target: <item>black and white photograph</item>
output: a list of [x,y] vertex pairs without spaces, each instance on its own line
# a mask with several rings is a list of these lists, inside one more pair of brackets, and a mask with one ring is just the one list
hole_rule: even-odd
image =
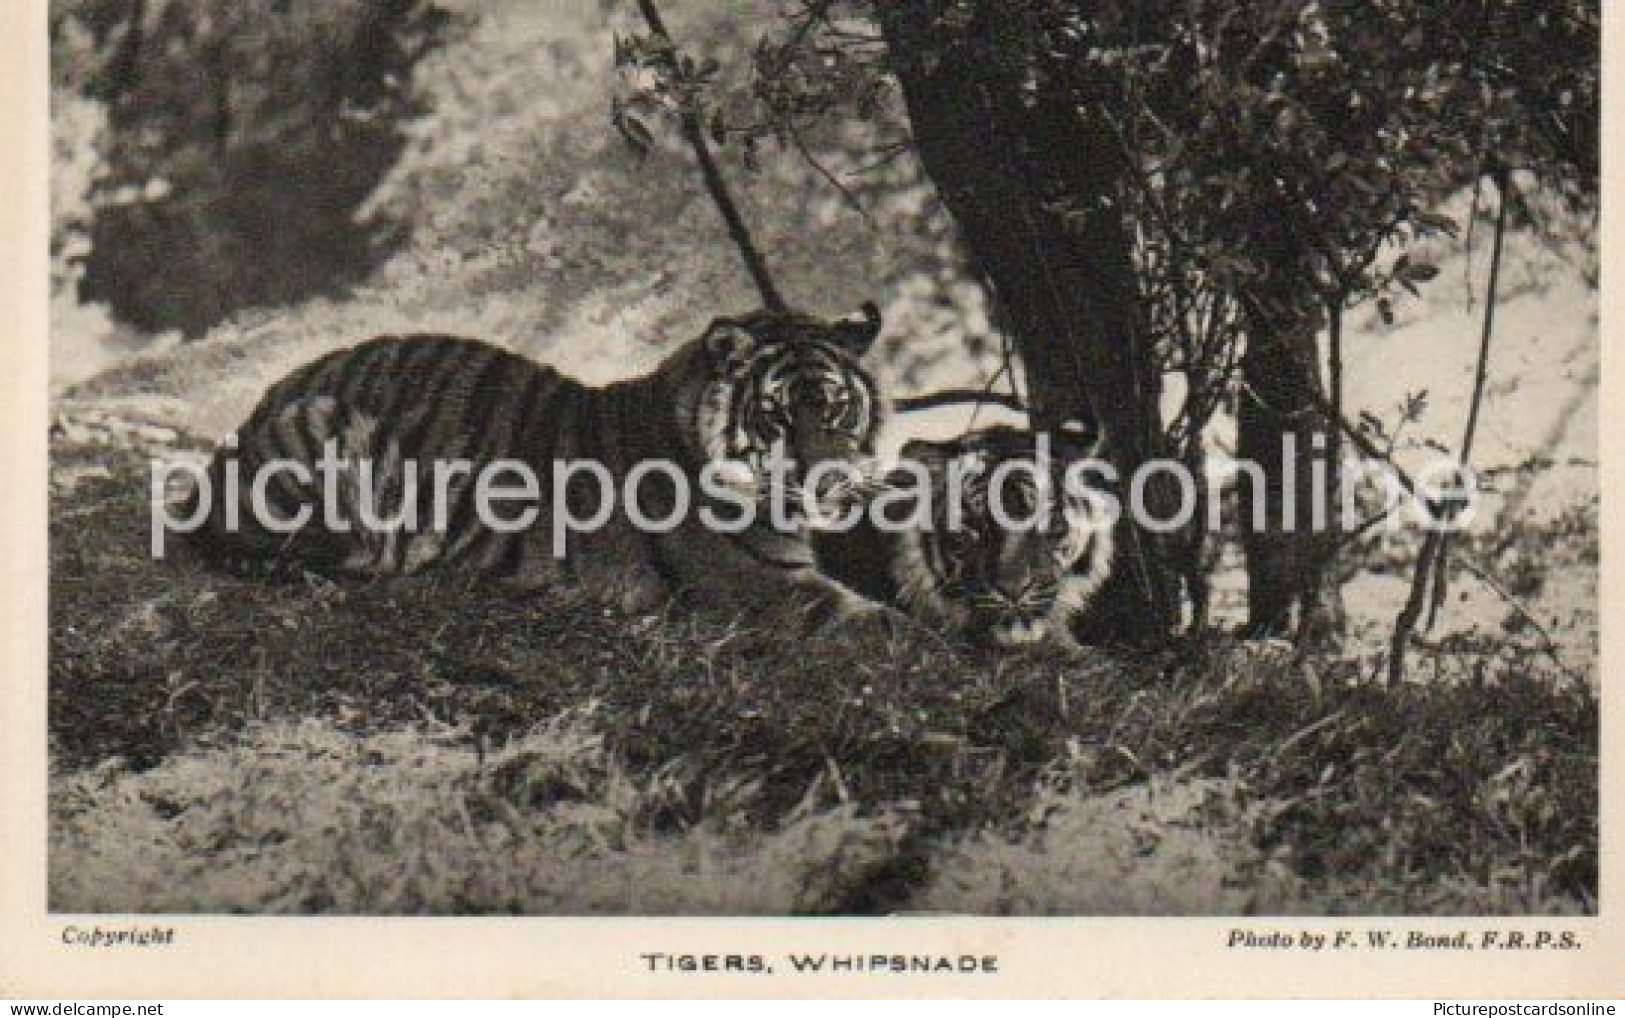
[[64,915],[468,917],[1597,917],[1600,879],[1601,0],[49,0],[47,908]]

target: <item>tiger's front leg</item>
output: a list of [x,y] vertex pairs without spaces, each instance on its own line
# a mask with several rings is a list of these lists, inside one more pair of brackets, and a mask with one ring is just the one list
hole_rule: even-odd
[[911,618],[893,606],[872,600],[821,573],[813,572],[802,581],[802,596],[810,606],[807,612],[807,631],[831,630],[849,634],[860,639],[871,632],[888,644],[916,627]]

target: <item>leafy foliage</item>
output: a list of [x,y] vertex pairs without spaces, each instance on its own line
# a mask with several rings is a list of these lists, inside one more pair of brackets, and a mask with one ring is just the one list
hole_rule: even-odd
[[[1481,4],[1458,0],[1411,3],[1167,0],[1147,4],[1045,0],[923,0],[898,10],[826,0],[787,6],[780,29],[757,44],[755,97],[773,136],[816,163],[798,139],[810,120],[864,116],[888,71],[934,94],[915,136],[935,140],[938,183],[951,191],[971,245],[1017,314],[1007,323],[1032,372],[1037,407],[1091,405],[1122,443],[1172,450],[1199,472],[1209,424],[1236,400],[1255,410],[1245,446],[1276,447],[1264,434],[1287,426],[1328,432],[1338,457],[1342,383],[1341,315],[1365,300],[1391,321],[1394,293],[1414,294],[1438,272],[1420,253],[1429,237],[1456,234],[1457,224],[1435,211],[1447,195],[1490,178],[1507,204],[1515,173],[1595,207],[1600,13],[1596,2]],[[1149,383],[1131,399],[1115,376],[1103,392],[1057,376],[1056,363],[1107,364],[1152,347],[1157,355],[1126,373],[1136,378],[1182,375],[1183,403],[1155,436],[1160,389]],[[1297,555],[1306,576],[1334,541],[1260,540],[1255,585],[1276,585],[1263,563]],[[1312,334],[1329,323],[1330,413],[1321,408]],[[1104,307],[1069,307],[1061,292],[1079,290],[1092,273]],[[1023,281],[1075,270],[1090,267],[1049,292],[1022,293]],[[1266,628],[1285,622],[1272,607],[1298,596],[1283,588],[1258,602]],[[1189,551],[1153,554],[1192,562],[1203,556],[1201,535],[1191,533]],[[1110,318],[1109,335],[1078,333],[1076,322]],[[1192,601],[1206,602],[1195,571],[1181,567]],[[959,83],[938,71],[946,63],[976,68]],[[738,138],[750,163],[759,134],[747,131]],[[1263,376],[1278,379],[1279,392],[1260,392]],[[1060,153],[1087,152],[1086,170]]]
[[[971,0],[940,4],[943,34],[976,60],[1024,80],[1032,95],[1060,89],[1084,116],[1106,120],[1120,150],[1089,156],[1123,164],[1123,211],[1137,229],[1145,308],[1175,370],[1227,385],[1241,306],[1251,302],[1271,312],[1324,314],[1397,287],[1411,292],[1434,276],[1433,265],[1402,255],[1379,261],[1386,248],[1457,228],[1433,210],[1442,199],[1490,170],[1523,170],[1582,201],[1595,196],[1601,10],[1593,0],[1485,5],[1457,0],[1385,3],[1169,0],[1152,4],[1033,0],[1001,4],[998,18]],[[781,32],[759,44],[757,90],[781,132],[810,116],[850,115],[870,105],[877,85],[851,83],[884,71],[872,37],[853,27],[859,6],[825,1],[794,8]],[[1113,196],[1061,194],[1055,201],[1088,204]],[[926,51],[893,58],[930,61],[940,55]]]

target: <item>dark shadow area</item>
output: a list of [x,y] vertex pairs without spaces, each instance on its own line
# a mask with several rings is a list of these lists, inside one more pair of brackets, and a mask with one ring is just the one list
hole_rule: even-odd
[[364,213],[364,203],[404,150],[406,121],[424,111],[410,84],[415,65],[442,41],[450,17],[423,0],[359,2],[104,0],[69,1],[52,7],[53,74],[56,84],[107,103],[107,125],[99,145],[103,169],[91,197],[94,208],[80,297],[108,303],[119,317],[144,331],[179,329],[191,339],[239,308],[284,304],[314,295],[341,291],[375,266],[401,237],[401,224]]

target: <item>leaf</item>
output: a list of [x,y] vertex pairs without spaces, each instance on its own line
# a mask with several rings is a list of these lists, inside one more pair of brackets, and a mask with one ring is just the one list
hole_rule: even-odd
[[1459,227],[1455,220],[1450,217],[1434,212],[1419,212],[1414,215],[1414,220],[1418,226],[1453,237],[1458,233]]
[[719,109],[714,111],[710,123],[710,133],[713,140],[719,147],[726,144],[728,135],[727,126],[722,111]]
[[654,148],[655,140],[647,126],[638,118],[621,108],[616,111],[613,117],[614,124],[625,141],[640,157],[647,156]]
[[1396,271],[1407,281],[1419,283],[1428,282],[1437,276],[1439,272],[1438,268],[1430,263],[1420,262],[1407,262],[1401,271],[1396,264]]

